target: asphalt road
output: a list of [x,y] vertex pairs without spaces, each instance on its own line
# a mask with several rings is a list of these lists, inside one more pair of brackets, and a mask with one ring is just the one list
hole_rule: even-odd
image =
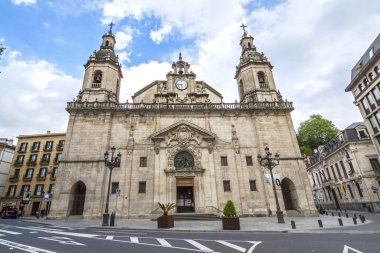
[[244,252],[251,253],[270,252],[293,253],[335,253],[339,252],[346,253],[378,253],[380,248],[379,233],[361,231],[336,233],[331,231],[311,233],[264,233],[242,232],[189,232],[167,231],[129,230],[116,229],[90,228],[86,229],[61,227],[42,225],[14,220],[0,220],[0,253],[34,252],[38,253],[67,252],[126,252],[130,253],[145,252],[165,253],[178,252],[214,252],[233,253]]

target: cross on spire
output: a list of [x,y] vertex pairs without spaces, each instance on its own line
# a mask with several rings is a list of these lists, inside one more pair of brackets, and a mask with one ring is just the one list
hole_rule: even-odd
[[244,24],[243,22],[241,26],[239,26],[243,29],[244,35],[245,36],[247,36],[247,31],[244,29],[248,26],[244,25]]
[[112,27],[116,25],[113,23],[113,21],[111,21],[111,23],[107,26],[110,26],[110,28],[108,32],[110,34],[112,34]]

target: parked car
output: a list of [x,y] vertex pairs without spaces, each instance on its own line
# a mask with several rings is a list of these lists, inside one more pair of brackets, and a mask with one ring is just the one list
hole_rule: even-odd
[[5,208],[2,213],[1,218],[5,219],[6,218],[14,218],[14,219],[18,217],[18,209],[16,208]]

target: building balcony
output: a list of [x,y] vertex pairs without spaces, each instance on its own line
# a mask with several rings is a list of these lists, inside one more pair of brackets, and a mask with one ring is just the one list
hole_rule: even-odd
[[18,152],[19,153],[26,153],[26,152],[25,148],[24,150],[19,149]]
[[37,181],[44,181],[46,179],[46,175],[44,176],[38,175],[37,177]]
[[45,159],[41,159],[40,164],[41,165],[48,165],[50,161],[51,160]]
[[17,159],[14,163],[14,166],[19,167],[23,165],[24,161],[17,161]]
[[46,147],[46,145],[43,149],[43,151],[48,152],[52,151],[52,147],[50,146],[51,147]]
[[55,159],[54,162],[55,165],[58,165],[60,161],[60,160]]
[[93,88],[101,88],[101,83],[92,83],[91,86]]
[[56,175],[52,175],[54,174],[50,175],[50,179],[54,181],[55,179],[56,181]]
[[56,150],[59,151],[63,151],[64,146],[62,145],[57,144],[59,145],[56,146]]
[[29,166],[34,166],[38,163],[35,161],[29,161],[31,160],[27,161],[26,165],[27,164]]
[[9,180],[11,182],[15,182],[19,181],[19,175],[14,175],[10,177]]
[[23,180],[24,181],[31,181],[33,177],[34,176],[30,176],[24,175]]
[[36,149],[31,148],[30,152],[34,153],[39,152],[39,148],[34,148]]

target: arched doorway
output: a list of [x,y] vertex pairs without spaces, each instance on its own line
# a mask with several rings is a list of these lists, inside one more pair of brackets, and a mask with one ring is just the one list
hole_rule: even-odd
[[296,210],[296,209],[298,205],[296,189],[294,183],[289,179],[288,178],[284,178],[282,181],[281,186],[282,193],[285,207],[285,210]]
[[69,214],[72,215],[83,215],[84,206],[86,193],[86,188],[85,184],[81,181],[79,181],[73,185],[71,190],[70,197],[69,210],[70,210]]
[[[190,212],[194,212],[195,208],[194,199],[194,179],[190,177],[185,178],[176,178],[177,202],[177,212],[179,213]],[[181,151],[176,155],[174,160],[174,164],[176,171],[192,171],[194,166],[194,160],[193,155],[186,151]]]

